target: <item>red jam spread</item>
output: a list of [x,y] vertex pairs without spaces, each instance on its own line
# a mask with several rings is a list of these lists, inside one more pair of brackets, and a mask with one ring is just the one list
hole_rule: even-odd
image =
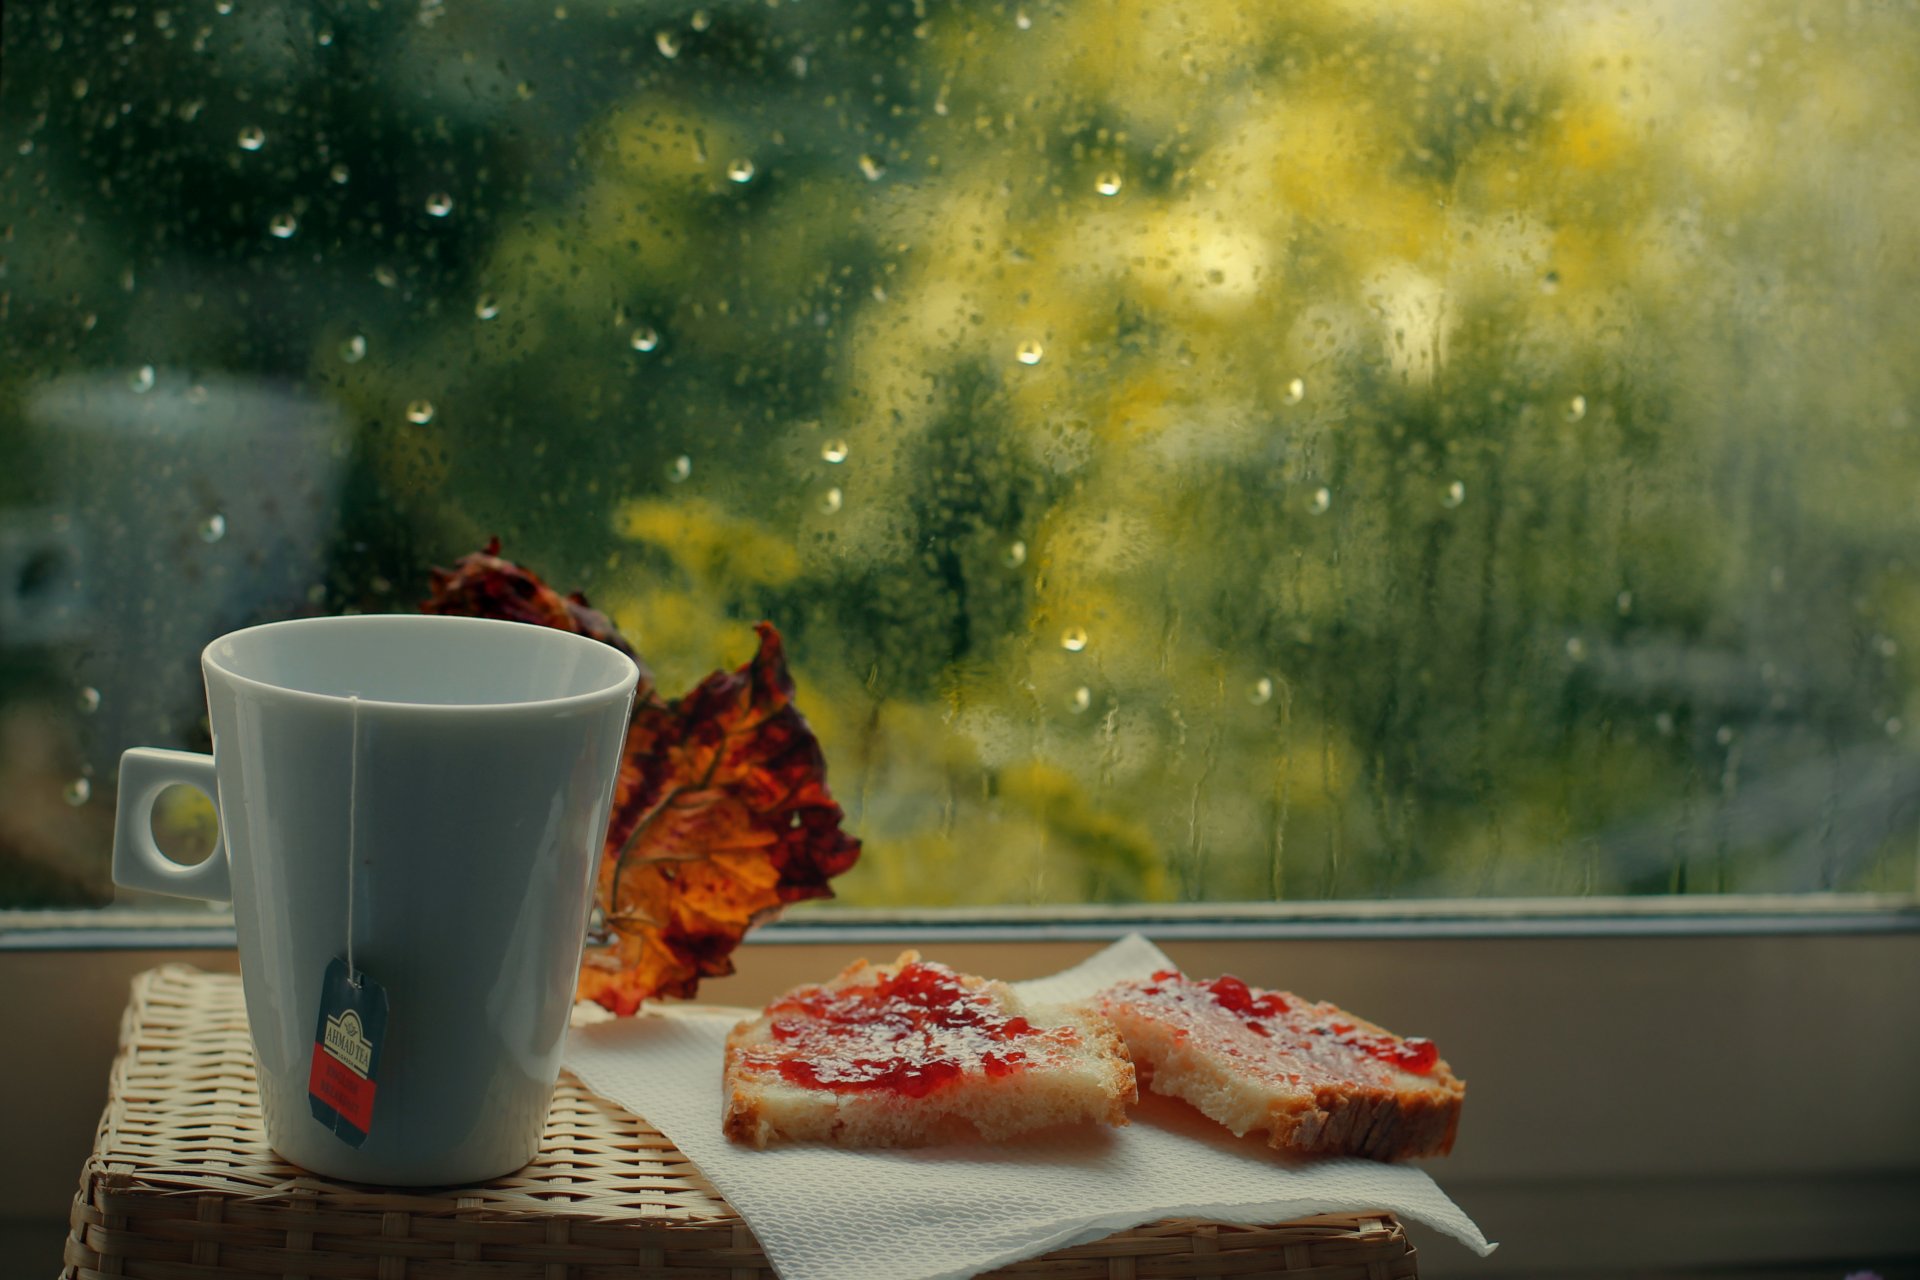
[[843,988],[804,987],[768,1007],[773,1044],[749,1050],[749,1061],[772,1068],[792,1084],[839,1093],[884,1092],[920,1098],[970,1073],[1002,1078],[1045,1059],[1051,1047],[1069,1044],[1076,1038],[1072,1028],[1035,1029],[1024,1017],[1007,1017],[990,992],[969,988],[957,973],[940,964],[914,961],[872,985]]
[[[1283,1074],[1297,1081],[1305,1067],[1335,1068],[1339,1064],[1327,1050],[1333,1044],[1411,1074],[1430,1075],[1439,1061],[1439,1051],[1431,1040],[1364,1031],[1344,1019],[1335,1006],[1309,1004],[1275,991],[1256,994],[1245,982],[1228,974],[1208,982],[1188,979],[1175,970],[1161,970],[1136,990],[1157,1006],[1192,1011],[1194,1004],[1203,1002],[1233,1015],[1247,1031],[1270,1041],[1278,1032],[1287,1045],[1275,1044],[1272,1057],[1286,1059]],[[1230,1056],[1245,1056],[1237,1046],[1222,1046]],[[1176,1027],[1175,1038],[1188,1038]]]

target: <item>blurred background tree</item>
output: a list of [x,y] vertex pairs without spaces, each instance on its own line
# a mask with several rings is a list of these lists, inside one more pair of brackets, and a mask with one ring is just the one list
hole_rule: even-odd
[[[228,626],[301,612],[411,608],[428,569],[500,534],[508,554],[608,609],[672,688],[747,656],[754,619],[780,625],[866,859],[841,882],[844,902],[936,904],[1913,888],[1920,803],[1909,656],[1920,644],[1916,293],[1920,278],[1920,32],[1910,6],[1551,4],[1521,15],[1502,5],[805,2],[557,4],[192,2],[10,6],[4,30],[0,420],[11,468],[0,485],[14,586],[3,650],[0,903],[97,897],[119,748],[198,735],[193,655]],[[221,408],[258,459],[181,443]]]

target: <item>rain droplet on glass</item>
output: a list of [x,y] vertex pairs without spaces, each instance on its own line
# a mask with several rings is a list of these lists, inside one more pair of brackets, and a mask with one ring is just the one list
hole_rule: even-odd
[[1080,686],[1073,691],[1070,700],[1070,709],[1076,714],[1085,713],[1091,706],[1091,692],[1086,686]]
[[755,175],[756,170],[752,160],[745,158],[737,158],[729,162],[726,171],[726,175],[729,180],[737,184],[744,184],[750,182]]
[[1310,509],[1313,514],[1324,514],[1331,506],[1331,494],[1329,489],[1323,486],[1316,489],[1310,501]]
[[654,42],[657,50],[662,56],[670,59],[676,58],[680,50],[680,42],[678,37],[675,33],[663,29],[655,33]]
[[849,455],[849,446],[844,439],[835,438],[824,443],[821,448],[821,455],[824,461],[833,464],[843,463]]
[[1891,717],[1884,723],[1884,731],[1888,737],[1897,737],[1903,729],[1903,721],[1897,717]]
[[1017,11],[1015,17],[1016,26],[1023,31],[1032,29],[1032,19],[1023,7]]
[[842,509],[844,498],[842,490],[838,487],[830,487],[822,494],[819,504],[821,511],[826,514],[834,514]]
[[1271,700],[1274,688],[1272,678],[1263,676],[1254,681],[1249,693],[1249,701],[1255,705],[1263,705]]
[[633,329],[628,342],[633,350],[644,353],[653,352],[659,345],[659,336],[656,330],[650,326],[642,326]]
[[1716,731],[1715,740],[1719,745],[1726,746],[1733,742],[1736,733],[1731,726],[1722,724]]
[[352,334],[341,343],[339,350],[340,359],[347,363],[357,363],[365,357],[367,350],[367,343],[365,337],[359,334]]
[[1662,711],[1655,716],[1655,725],[1658,732],[1663,736],[1672,736],[1676,724],[1674,718],[1670,712]]
[[286,239],[291,238],[297,230],[297,218],[292,212],[282,212],[272,218],[269,225],[269,231],[275,238]]
[[1875,642],[1875,648],[1881,656],[1891,658],[1898,653],[1898,644],[1893,638],[1885,636],[1878,636]]
[[865,178],[869,181],[878,181],[886,172],[886,166],[870,154],[863,153],[858,159],[858,167]]
[[1566,405],[1565,416],[1569,422],[1577,422],[1585,417],[1587,410],[1587,402],[1584,395],[1574,395]]
[[398,281],[397,273],[389,266],[382,264],[374,268],[373,277],[377,283],[386,288],[392,288],[396,286]]
[[1443,495],[1442,501],[1444,506],[1451,508],[1457,508],[1463,503],[1466,492],[1464,482],[1456,480],[1449,484]]
[[430,215],[437,218],[443,218],[449,215],[453,207],[453,200],[450,194],[443,192],[436,192],[427,197],[424,207],[426,212]]
[[690,16],[690,26],[697,32],[704,32],[710,27],[712,19],[710,13],[703,9],[698,9]]
[[1023,540],[1015,540],[1008,545],[1004,558],[1008,567],[1016,568],[1024,564],[1027,557],[1027,547]]
[[349,181],[350,175],[349,167],[344,163],[336,163],[329,169],[329,178],[335,185],[344,185]]
[[129,377],[129,387],[136,393],[144,393],[150,391],[155,384],[156,376],[154,367],[150,365],[141,365]]
[[1030,340],[1021,344],[1017,351],[1016,355],[1019,362],[1024,365],[1033,366],[1041,362],[1044,356],[1044,349],[1040,341]]
[[692,468],[691,458],[684,454],[676,457],[667,465],[666,472],[667,479],[671,482],[676,483],[682,482],[689,478]]
[[101,703],[101,695],[98,689],[91,686],[81,688],[76,697],[76,707],[81,714],[91,714],[97,711]]
[[63,790],[63,799],[69,806],[78,807],[87,803],[91,796],[91,783],[86,777],[78,777],[67,783]]
[[215,6],[215,12],[222,16],[230,15],[234,10],[234,0],[216,0]]
[[1294,377],[1287,384],[1283,398],[1283,403],[1290,405],[1299,403],[1303,400],[1305,392],[1305,384],[1302,377]]
[[1061,647],[1069,652],[1079,653],[1085,650],[1089,642],[1088,635],[1084,628],[1077,626],[1072,626],[1065,629],[1062,634],[1060,640]]
[[409,402],[405,410],[405,416],[408,421],[416,425],[424,425],[431,422],[435,414],[435,407],[428,399],[416,399]]
[[223,514],[214,513],[201,522],[198,532],[201,540],[209,544],[219,542],[227,533],[227,523]]
[[1113,196],[1119,193],[1123,185],[1123,178],[1118,172],[1110,171],[1101,172],[1096,178],[1095,185],[1096,192],[1103,196]]
[[1567,655],[1575,663],[1583,662],[1587,654],[1586,645],[1581,637],[1575,636],[1568,639],[1565,645]]
[[490,320],[498,316],[500,309],[497,297],[493,293],[489,292],[481,294],[475,303],[474,312],[476,318],[483,320]]
[[250,152],[256,152],[262,149],[267,139],[263,129],[253,124],[240,129],[237,136],[237,145],[243,150]]
[[316,33],[316,43],[322,47],[327,47],[332,45],[334,37],[332,31],[327,29],[322,29]]
[[1616,605],[1618,613],[1623,617],[1631,614],[1634,602],[1633,592],[1629,590],[1623,590],[1616,596]]

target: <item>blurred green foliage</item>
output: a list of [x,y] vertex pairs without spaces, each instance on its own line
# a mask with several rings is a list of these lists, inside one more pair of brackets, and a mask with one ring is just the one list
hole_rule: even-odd
[[569,4],[195,1],[10,5],[5,28],[0,420],[21,470],[0,501],[59,506],[33,396],[60,376],[249,375],[342,406],[352,443],[325,580],[253,601],[254,613],[411,607],[426,572],[499,533],[509,554],[610,610],[671,687],[748,655],[754,619],[780,625],[867,859],[842,882],[846,902],[948,904],[1913,887],[1920,776],[1908,744],[1920,628],[1920,437],[1912,418],[1920,377],[1920,30],[1911,6],[1383,4],[795,2]]

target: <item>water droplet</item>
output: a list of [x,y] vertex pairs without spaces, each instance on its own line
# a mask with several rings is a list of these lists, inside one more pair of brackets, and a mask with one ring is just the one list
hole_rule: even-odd
[[249,125],[239,130],[237,137],[237,144],[243,150],[250,152],[256,152],[262,149],[267,139],[263,129],[254,125]]
[[1023,31],[1031,29],[1032,25],[1032,20],[1028,13],[1023,8],[1017,10],[1015,18],[1016,26]]
[[1897,737],[1903,729],[1903,723],[1899,717],[1891,717],[1885,722],[1884,729],[1887,737]]
[[1735,737],[1735,731],[1731,726],[1722,724],[1715,733],[1715,741],[1722,746],[1730,745]]
[[630,345],[633,350],[643,353],[649,353],[657,349],[659,342],[659,336],[656,330],[650,326],[643,325],[634,329],[630,335]]
[[1287,384],[1283,398],[1283,403],[1290,405],[1299,403],[1303,400],[1305,392],[1305,384],[1302,377],[1294,377]]
[[483,320],[490,320],[498,316],[500,308],[497,298],[493,293],[489,292],[480,295],[475,304],[474,311],[476,318]]
[[1548,295],[1556,293],[1560,285],[1560,277],[1557,271],[1548,270],[1542,277],[1540,283],[1541,292]]
[[1091,692],[1086,686],[1080,686],[1073,691],[1069,703],[1071,711],[1076,714],[1085,713],[1091,706]]
[[74,80],[71,87],[72,96],[77,100],[83,99],[88,95],[90,87],[87,78],[81,77]]
[[1044,349],[1041,343],[1035,340],[1030,340],[1021,344],[1016,353],[1018,361],[1024,365],[1033,366],[1041,362],[1044,356]]
[[78,777],[67,783],[63,791],[63,799],[69,806],[78,807],[87,803],[91,796],[91,783],[86,777]]
[[453,207],[453,200],[450,194],[443,192],[436,192],[427,197],[424,207],[426,212],[430,215],[437,218],[443,218],[449,215]]
[[322,29],[316,33],[316,43],[322,47],[327,47],[332,45],[334,37],[332,31],[327,29]]
[[80,690],[76,698],[76,704],[78,711],[82,714],[91,714],[97,711],[101,703],[101,695],[97,688],[88,685]]
[[1020,567],[1025,561],[1027,557],[1027,547],[1023,540],[1015,540],[1008,545],[1004,558],[1007,565],[1012,568]]
[[1585,417],[1587,410],[1587,402],[1584,395],[1574,395],[1567,404],[1565,412],[1566,419],[1570,422],[1577,422]]
[[1463,503],[1466,493],[1465,486],[1462,481],[1456,480],[1449,484],[1442,498],[1443,505],[1449,508],[1457,508]]
[[1629,590],[1623,590],[1616,596],[1616,605],[1618,613],[1623,617],[1631,614],[1634,602],[1633,592]]
[[219,542],[226,534],[228,525],[223,514],[215,513],[203,520],[198,529],[199,536],[202,541],[210,544]]
[[691,458],[684,454],[675,458],[667,465],[666,472],[667,479],[673,483],[680,483],[689,478],[692,468]]
[[844,439],[835,438],[827,441],[821,446],[821,456],[827,463],[838,464],[844,462],[849,455],[849,446]]
[[405,410],[405,417],[411,423],[417,425],[424,425],[432,421],[435,414],[435,406],[427,399],[415,399],[408,403]]
[[1114,196],[1122,189],[1123,181],[1121,174],[1114,171],[1106,171],[1101,173],[1096,177],[1095,186],[1097,193],[1103,196]]
[[697,32],[705,32],[711,25],[712,19],[710,13],[703,9],[696,9],[690,18],[690,26]]
[[1890,658],[1896,655],[1899,647],[1896,641],[1890,637],[1881,636],[1876,638],[1875,645],[1877,651],[1881,656]]
[[1249,693],[1249,701],[1254,705],[1263,705],[1270,701],[1273,693],[1274,685],[1270,677],[1263,676],[1254,681]]
[[336,163],[329,169],[329,178],[335,185],[344,185],[349,181],[350,175],[349,167],[344,163]]
[[297,218],[292,212],[283,212],[274,216],[270,222],[269,227],[270,232],[275,238],[286,239],[291,238],[297,230]]
[[730,161],[726,170],[726,175],[729,180],[737,184],[744,184],[750,182],[756,174],[755,166],[751,160],[743,157]]
[[678,37],[675,33],[663,29],[655,33],[654,42],[658,51],[662,56],[670,59],[676,58],[680,50],[680,42]]
[[531,100],[536,94],[535,88],[530,82],[522,80],[516,86],[516,96],[523,101]]
[[1331,494],[1329,489],[1323,486],[1316,489],[1310,501],[1310,509],[1313,514],[1324,514],[1331,506]]
[[886,166],[870,154],[863,154],[859,157],[858,165],[861,172],[868,181],[878,181],[886,172]]
[[841,510],[843,503],[843,494],[841,489],[837,487],[830,487],[823,494],[820,503],[820,509],[827,514],[834,514]]
[[234,0],[216,0],[215,6],[215,12],[222,16],[230,15],[234,10]]
[[150,365],[142,365],[129,376],[129,387],[136,393],[144,393],[151,390],[155,384],[156,376],[154,367]]
[[339,349],[340,358],[347,363],[356,363],[365,357],[367,350],[367,343],[364,336],[359,334],[352,334],[342,342]]
[[1586,645],[1581,637],[1575,636],[1568,639],[1565,645],[1566,653],[1571,660],[1576,663],[1584,662],[1587,655]]
[[1671,736],[1675,728],[1675,721],[1671,713],[1662,710],[1655,717],[1656,730],[1663,736]]
[[1070,626],[1063,631],[1060,640],[1061,647],[1067,651],[1077,653],[1085,650],[1089,642],[1089,637],[1084,628],[1077,626]]

